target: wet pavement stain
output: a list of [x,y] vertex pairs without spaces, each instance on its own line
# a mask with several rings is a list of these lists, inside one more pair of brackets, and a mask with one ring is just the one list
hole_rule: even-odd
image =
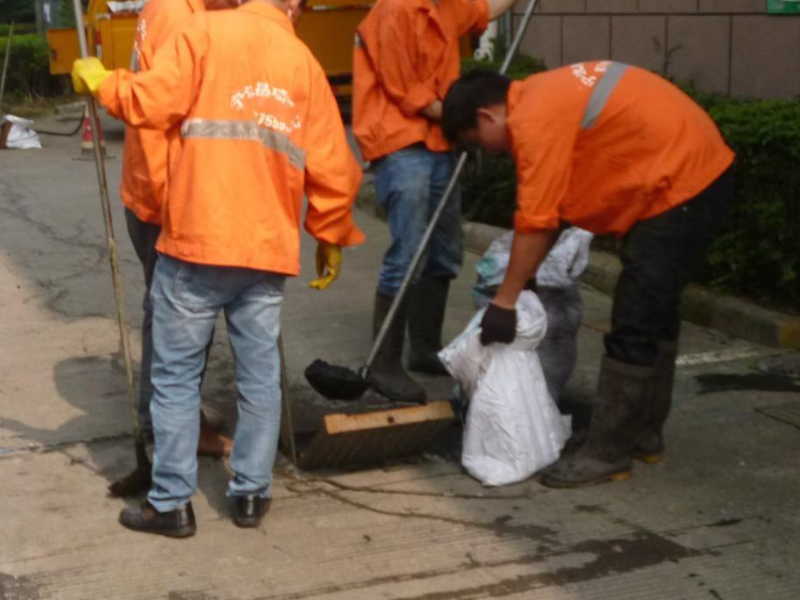
[[17,577],[4,573],[0,573],[0,600],[40,600],[41,597],[39,592],[40,586],[33,578],[26,576]]
[[[596,556],[593,560],[579,567],[564,567],[551,572],[519,576],[480,586],[443,592],[438,592],[403,598],[403,600],[452,600],[460,598],[499,597],[515,594],[539,588],[572,584],[601,578],[614,574],[622,574],[668,562],[675,562],[701,554],[651,532],[641,531],[624,538],[583,541],[555,555],[588,553]],[[541,562],[545,557],[530,562]]]
[[709,525],[709,527],[725,527],[735,525],[741,523],[743,519],[736,518],[731,519],[724,519],[716,522]]
[[501,597],[547,587],[560,586],[594,580],[614,574],[623,574],[669,562],[675,563],[683,559],[699,556],[706,553],[686,548],[655,533],[644,531],[638,531],[627,536],[605,540],[594,540],[581,542],[574,545],[500,561],[479,560],[472,553],[468,553],[465,560],[456,568],[433,569],[398,575],[388,575],[346,584],[335,584],[291,594],[277,594],[261,597],[256,600],[300,600],[373,588],[384,585],[444,577],[477,569],[489,569],[514,565],[543,565],[547,560],[577,554],[589,554],[595,557],[581,566],[558,568],[548,572],[540,572],[497,581],[489,584],[441,592],[432,592],[417,596],[399,597],[399,600],[453,600],[469,598]]
[[602,514],[607,512],[605,508],[599,505],[575,505],[573,509],[574,511],[579,513],[594,514]]
[[170,591],[167,596],[167,600],[218,600],[218,597],[202,591]]
[[710,373],[697,375],[696,379],[700,385],[698,394],[702,395],[711,393],[747,390],[777,392],[800,392],[800,381],[793,377],[786,375],[753,373],[745,374]]

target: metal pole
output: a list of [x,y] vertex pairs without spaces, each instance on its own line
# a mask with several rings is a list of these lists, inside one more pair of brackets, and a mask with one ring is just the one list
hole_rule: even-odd
[[[91,124],[94,136],[93,146],[97,178],[99,188],[101,205],[107,242],[121,346],[127,379],[128,397],[133,414],[134,434],[138,443],[141,435],[135,392],[129,335],[124,312],[124,300],[123,285],[119,265],[118,255],[113,226],[106,171],[103,153],[99,143],[100,124],[96,102],[93,97],[89,95],[87,102]],[[84,59],[89,56],[80,0],[73,0],[77,32],[81,55]]]
[[[459,157],[455,168],[444,193],[429,223],[418,248],[412,259],[399,289],[382,324],[366,362],[360,375],[366,376],[379,351],[413,277],[422,257],[427,248],[434,229],[456,186],[467,159],[467,152],[462,152]],[[536,6],[536,0],[529,0],[526,10],[518,27],[515,36],[507,50],[505,58],[500,68],[500,73],[504,74],[508,69],[521,42]]]
[[15,23],[12,21],[9,26],[8,38],[6,48],[4,59],[4,64],[2,74],[0,78],[0,112],[2,109],[2,104],[8,67],[9,63],[13,33]]

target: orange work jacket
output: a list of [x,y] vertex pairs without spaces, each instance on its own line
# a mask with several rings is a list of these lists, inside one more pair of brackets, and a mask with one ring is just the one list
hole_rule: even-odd
[[299,232],[304,192],[308,200],[304,226],[316,239],[345,246],[360,243],[365,238],[352,219],[352,205],[362,174],[348,145],[338,107],[324,72],[307,47],[296,36],[288,16],[271,5],[253,1],[234,10],[210,11],[196,15],[174,38],[169,51],[160,51],[152,68],[140,74],[118,69],[101,84],[97,97],[110,113],[132,126],[165,130],[180,125],[180,143],[170,146],[168,187],[158,251],[192,263],[249,268],[294,275],[299,273]]
[[[141,220],[159,225],[161,221],[160,208],[166,197],[167,160],[169,137],[166,131],[126,127],[120,193],[124,205]],[[137,23],[132,60],[132,71],[144,71],[151,68],[155,55],[192,15],[204,11],[203,0],[149,0],[140,13]]]
[[732,164],[735,154],[726,144],[715,124],[705,111],[673,84],[647,70],[609,61],[596,61],[575,64],[531,76],[523,81],[511,83],[507,99],[507,126],[518,179],[515,230],[525,232],[556,228],[565,221],[598,234],[624,235],[636,222],[655,216],[694,197],[706,188]]
[[488,24],[489,10],[487,0],[441,0],[437,3],[427,0],[378,0],[357,29],[353,63],[354,86],[353,101],[353,131],[366,160],[373,160],[410,145],[421,142],[431,151],[447,151],[449,147],[438,124],[420,114],[420,110],[437,100],[442,100],[460,72],[459,38],[466,33],[483,31]]

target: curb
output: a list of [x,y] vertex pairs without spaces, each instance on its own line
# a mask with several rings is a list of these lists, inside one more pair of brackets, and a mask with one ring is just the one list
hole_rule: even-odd
[[[723,295],[702,286],[692,284],[687,287],[682,296],[681,315],[684,320],[703,326],[715,329],[751,342],[778,348],[800,350],[800,318],[764,308],[749,301]],[[601,250],[591,250],[589,265],[580,280],[608,295],[613,294],[622,267],[617,256]],[[475,222],[466,222],[463,226],[465,249],[473,253],[482,254],[493,240],[507,230],[503,228]],[[385,220],[385,214],[376,206],[374,189],[370,182],[365,182],[358,195],[356,203],[359,208],[378,218]]]

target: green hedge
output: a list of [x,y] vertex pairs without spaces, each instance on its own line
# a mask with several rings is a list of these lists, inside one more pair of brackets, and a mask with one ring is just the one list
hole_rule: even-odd
[[[36,31],[36,25],[32,23],[14,23],[14,36],[33,33],[37,32]],[[10,28],[10,24],[0,24],[0,37],[4,37],[7,36]],[[5,40],[2,41],[5,43]]]
[[12,21],[21,22],[34,22],[36,17],[35,4],[36,0],[0,0],[0,18],[5,23]]
[[722,289],[767,302],[800,309],[800,100],[754,100],[746,101],[715,97],[699,97],[719,126],[728,143],[737,153],[736,179],[737,183],[736,195],[723,229],[710,251],[704,279]]
[[[51,76],[49,72],[49,51],[46,41],[37,34],[16,35],[16,31],[13,37],[5,91],[6,97],[4,102],[39,96],[48,96],[63,93],[63,84],[60,79]],[[7,41],[7,37],[0,37],[0,69],[4,63]]]
[[[721,232],[708,253],[706,266],[698,280],[726,292],[742,295],[773,305],[800,310],[800,100],[744,100],[700,92],[689,86],[683,86],[686,92],[707,110],[719,126],[728,143],[737,153],[737,187],[735,197]],[[469,219],[510,228],[515,206],[515,172],[510,159],[477,153],[470,160],[463,180],[465,217]],[[542,63],[525,58],[528,70],[514,71],[516,78],[541,70]],[[491,64],[468,59],[463,66],[465,70]]]

